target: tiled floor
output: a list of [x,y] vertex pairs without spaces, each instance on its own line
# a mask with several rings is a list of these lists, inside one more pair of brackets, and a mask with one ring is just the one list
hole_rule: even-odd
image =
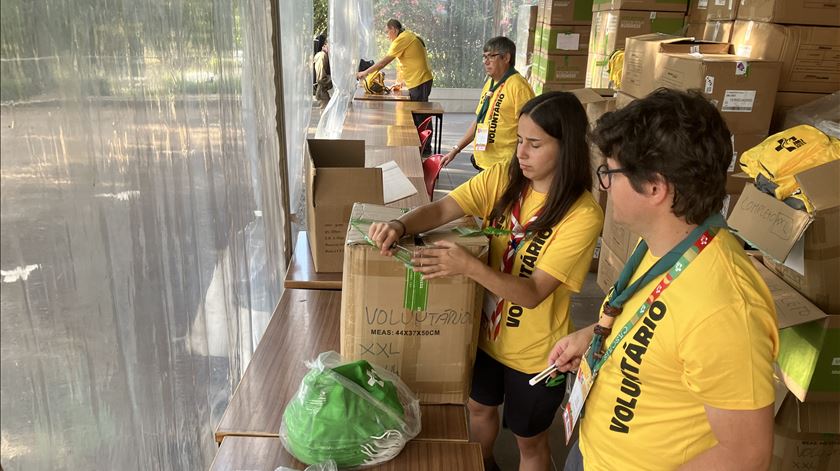
[[[579,327],[593,323],[597,318],[597,312],[604,295],[595,282],[595,273],[590,273],[581,292],[573,297],[571,307],[573,323]],[[458,185],[464,182],[477,173],[468,159],[473,150],[470,144],[448,167],[443,169],[435,190],[434,200],[441,198]],[[495,447],[495,457],[502,471],[516,470],[519,462],[518,451],[514,436],[509,430],[503,429]],[[444,133],[442,139],[442,149],[449,149],[460,139],[475,115],[463,113],[447,113],[444,119]],[[550,431],[550,440],[552,452],[553,469],[562,471],[567,453],[561,416],[559,412]]]

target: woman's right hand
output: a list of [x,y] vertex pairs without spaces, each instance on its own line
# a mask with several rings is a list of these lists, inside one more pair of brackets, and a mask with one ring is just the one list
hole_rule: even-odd
[[593,335],[594,324],[591,326],[574,332],[559,340],[555,345],[549,355],[548,362],[557,366],[558,370],[562,372],[576,371],[580,364],[581,359],[589,346]]
[[391,246],[399,241],[404,234],[404,226],[395,222],[378,222],[372,224],[369,229],[368,236],[380,249],[380,254],[387,256],[391,256]]
[[459,152],[455,149],[453,148],[446,154],[442,157],[441,162],[441,167],[445,167],[457,156]]

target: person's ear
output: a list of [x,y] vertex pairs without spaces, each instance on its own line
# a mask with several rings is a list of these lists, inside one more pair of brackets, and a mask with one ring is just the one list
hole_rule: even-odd
[[673,190],[673,186],[667,182],[667,181],[661,174],[656,174],[653,181],[644,183],[647,196],[655,203],[660,204],[664,202],[672,196]]

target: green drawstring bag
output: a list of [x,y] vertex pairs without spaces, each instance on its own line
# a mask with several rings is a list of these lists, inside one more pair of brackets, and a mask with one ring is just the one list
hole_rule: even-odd
[[341,468],[371,465],[389,460],[398,455],[407,441],[415,437],[420,431],[419,401],[397,375],[363,361],[346,363],[336,352],[324,352],[308,366],[310,370],[304,378],[297,392],[284,411],[280,432],[281,439],[286,449],[302,463],[313,464],[332,460]]

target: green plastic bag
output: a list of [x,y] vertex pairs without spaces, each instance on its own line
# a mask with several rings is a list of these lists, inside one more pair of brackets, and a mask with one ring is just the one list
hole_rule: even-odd
[[363,361],[346,363],[337,352],[324,352],[313,362],[306,365],[311,369],[304,378],[297,392],[284,411],[280,432],[280,437],[286,449],[301,462],[311,464],[334,460],[338,467],[343,468],[370,465],[387,461],[398,455],[407,441],[419,434],[421,425],[418,399],[396,375]]

